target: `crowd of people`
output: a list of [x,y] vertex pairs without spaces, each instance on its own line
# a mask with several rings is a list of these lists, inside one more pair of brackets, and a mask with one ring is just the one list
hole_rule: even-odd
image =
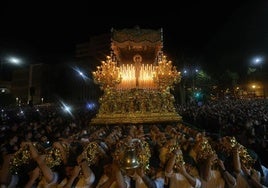
[[[90,125],[90,120],[95,114],[89,111],[79,111],[71,116],[64,114],[57,108],[52,106],[39,108],[29,107],[10,112],[2,116],[0,138],[1,142],[0,181],[1,187],[92,187],[96,188],[111,187],[125,188],[130,187],[175,188],[179,187],[212,188],[232,187],[237,188],[268,187],[268,170],[262,154],[266,148],[266,127],[267,105],[265,100],[247,101],[216,101],[200,106],[179,106],[178,111],[183,118],[183,122],[127,125]],[[259,147],[253,146],[254,141]]]
[[227,100],[215,101],[209,101],[208,103],[201,106],[190,105],[186,106],[179,106],[178,109],[179,113],[183,118],[184,121],[196,127],[201,130],[206,130],[206,131],[219,136],[230,135],[234,135],[238,139],[240,143],[258,153],[264,164],[268,166],[268,160],[264,160],[268,158],[268,136],[267,132],[268,120],[268,100],[264,99],[246,100],[248,99],[240,100],[233,100],[225,99]]

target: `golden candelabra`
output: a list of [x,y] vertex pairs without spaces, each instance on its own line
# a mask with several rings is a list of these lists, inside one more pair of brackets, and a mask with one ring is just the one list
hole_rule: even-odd
[[159,62],[158,61],[158,66],[156,66],[154,76],[154,81],[158,86],[158,87],[161,91],[165,91],[174,88],[172,87],[174,83],[179,83],[181,79],[181,75],[180,72],[177,71],[175,66],[172,65],[172,62],[167,60],[166,56],[163,56]]
[[136,85],[135,71],[135,67],[131,64],[121,65],[123,66],[118,67],[116,62],[114,62],[110,56],[107,56],[106,61],[102,61],[102,65],[97,67],[97,71],[93,72],[93,75],[95,83],[100,84],[102,89],[104,90],[108,88],[121,89],[131,89],[135,88],[148,89],[160,89],[162,92],[168,89],[172,89],[173,84],[180,82],[181,77],[180,72],[177,71],[175,66],[172,65],[172,62],[167,60],[166,56],[162,56],[164,57],[159,61],[157,66],[149,65],[142,64],[141,66],[139,80],[139,86]]
[[97,71],[93,72],[93,75],[95,83],[100,84],[102,90],[103,88],[104,92],[106,89],[113,88],[121,82],[121,78],[120,74],[119,67],[117,67],[116,62],[112,61],[112,58],[109,56],[107,56],[106,61],[102,61],[102,65],[97,67]]

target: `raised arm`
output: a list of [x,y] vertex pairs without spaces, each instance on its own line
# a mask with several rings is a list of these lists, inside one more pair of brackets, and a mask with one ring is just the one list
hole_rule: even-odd
[[38,151],[37,150],[33,144],[33,142],[32,144],[31,142],[26,144],[29,146],[29,151],[30,149],[31,156],[37,163],[47,183],[51,183],[54,179],[54,174],[52,170],[48,167],[44,160],[44,156],[39,155]]
[[266,186],[262,185],[256,178],[251,175],[250,169],[248,169],[242,162],[241,167],[244,173],[247,178],[248,183],[254,188],[266,188]]
[[202,169],[201,167],[200,175],[203,180],[208,181],[210,179],[211,169],[212,165],[217,158],[217,155],[215,154],[213,154],[204,161],[204,164],[202,164]]
[[155,183],[150,177],[145,174],[143,168],[141,167],[137,169],[137,174],[141,177],[143,181],[146,185],[148,188],[156,188],[156,184]]
[[224,164],[222,160],[218,159],[218,164],[220,168],[220,171],[224,179],[228,185],[230,187],[234,187],[236,184],[236,179],[228,172],[230,171],[227,171]]
[[23,187],[26,188],[30,188],[34,187],[34,185],[39,177],[40,177],[40,171],[39,167],[37,167],[29,173],[29,179],[25,186]]
[[232,152],[233,156],[233,162],[234,168],[234,172],[238,174],[239,172],[240,174],[242,170],[241,169],[241,165],[239,153],[239,147],[235,147]]
[[129,186],[125,181],[125,179],[122,174],[120,169],[117,163],[113,162],[113,163],[108,165],[104,167],[105,169],[104,168],[105,173],[100,180],[100,181],[97,186],[97,188],[109,188],[115,183],[117,188],[128,188]]
[[95,175],[91,169],[86,158],[86,154],[84,151],[82,154],[77,157],[77,162],[79,165],[81,169],[81,171],[86,181],[88,186],[92,185],[94,183],[95,179]]

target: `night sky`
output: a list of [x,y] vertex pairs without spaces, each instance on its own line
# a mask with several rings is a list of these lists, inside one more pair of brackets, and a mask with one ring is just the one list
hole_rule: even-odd
[[92,1],[85,2],[79,1],[56,3],[52,1],[42,1],[25,3],[25,1],[10,1],[0,4],[1,9],[0,14],[0,40],[1,58],[12,54],[20,56],[24,58],[31,63],[39,62],[48,63],[55,62],[55,60],[66,61],[74,55],[75,44],[87,41],[91,36],[110,32],[111,28],[120,29],[127,28],[131,28],[138,25],[142,28],[155,29],[163,28],[164,34],[164,52],[174,59],[183,56],[195,59],[194,63],[198,64],[208,70],[227,69],[243,72],[253,56],[258,55],[267,56],[268,50],[268,0],[226,0],[224,1],[180,1],[167,4],[167,1],[160,3],[154,2],[148,5],[144,5],[144,1],[125,1],[125,4],[120,4],[115,1],[104,2],[100,1],[94,5]]

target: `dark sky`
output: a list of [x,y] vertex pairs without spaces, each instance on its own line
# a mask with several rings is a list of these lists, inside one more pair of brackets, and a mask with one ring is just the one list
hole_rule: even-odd
[[265,56],[268,51],[268,0],[236,0],[214,1],[184,1],[170,3],[167,1],[149,3],[149,5],[144,5],[145,1],[126,1],[120,4],[115,1],[97,1],[95,5],[90,1],[62,1],[62,3],[53,1],[39,1],[26,3],[25,1],[10,1],[0,4],[0,40],[1,56],[8,54],[16,54],[27,59],[27,61],[32,62],[40,61],[49,63],[56,59],[63,57],[70,57],[74,54],[75,44],[86,41],[92,36],[104,33],[109,33],[111,28],[120,29],[127,28],[131,28],[138,25],[142,28],[156,29],[163,28],[164,34],[164,50],[173,57],[183,55],[192,57],[197,59],[202,66],[210,68],[222,68],[237,69],[241,70],[241,66],[246,66],[247,62],[252,56],[259,55]]

